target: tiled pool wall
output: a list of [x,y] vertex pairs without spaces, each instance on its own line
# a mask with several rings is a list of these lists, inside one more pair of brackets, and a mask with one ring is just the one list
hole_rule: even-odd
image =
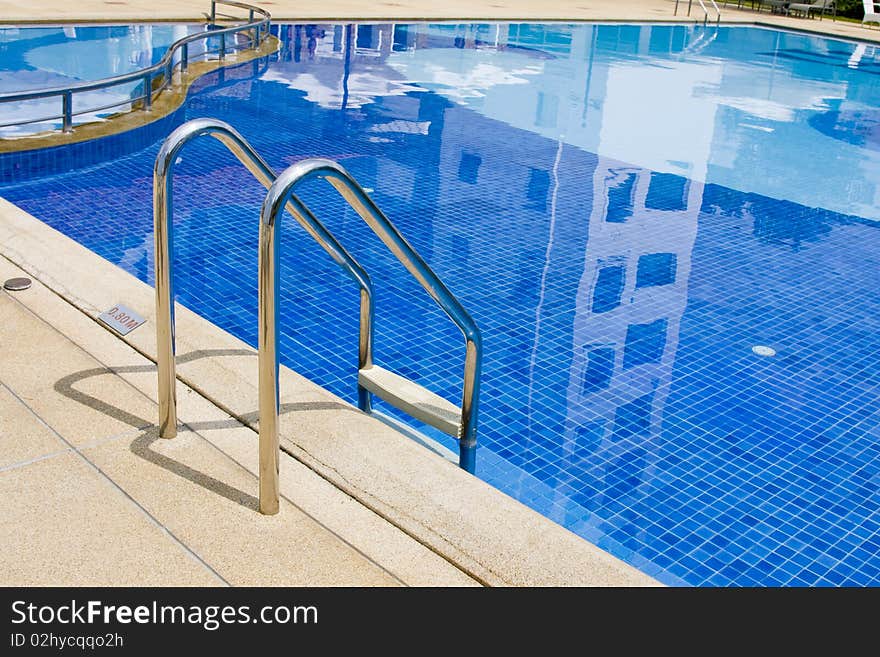
[[[278,170],[306,156],[331,157],[348,168],[475,317],[485,336],[478,476],[669,585],[877,585],[880,581],[880,368],[879,231],[873,221],[634,165],[526,130],[423,89],[410,89],[395,75],[378,84],[381,57],[354,49],[351,59],[309,58],[307,30],[301,29],[297,60],[293,29],[280,56],[257,80],[249,76],[217,88],[208,77],[186,104],[185,117],[213,116],[228,121]],[[175,238],[178,300],[251,344],[256,344],[257,221],[264,190],[213,140],[200,140],[184,148],[175,176]],[[2,187],[2,195],[142,279],[152,284],[151,170],[158,143],[108,162]],[[369,270],[376,284],[376,360],[456,401],[460,393],[464,341],[351,209],[316,181],[301,195]],[[281,353],[283,362],[352,402],[356,399],[357,289],[288,217],[282,223]],[[347,78],[349,100],[370,83],[386,90],[341,110],[301,88],[307,74],[333,88]],[[755,346],[772,347],[776,356],[759,356]],[[548,36],[548,53],[564,47]]]

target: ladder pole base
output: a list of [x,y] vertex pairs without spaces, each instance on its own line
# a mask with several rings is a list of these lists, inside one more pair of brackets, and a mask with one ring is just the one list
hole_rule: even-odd
[[464,441],[460,441],[459,448],[460,451],[459,466],[471,474],[475,474],[476,458],[476,443],[469,444]]
[[372,396],[369,390],[359,385],[358,388],[358,406],[360,410],[366,413],[372,412]]

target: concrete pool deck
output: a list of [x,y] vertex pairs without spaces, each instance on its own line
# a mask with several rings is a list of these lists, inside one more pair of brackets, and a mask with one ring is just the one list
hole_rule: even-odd
[[[291,0],[269,0],[255,3],[271,13],[274,21],[309,20],[313,21],[352,20],[501,20],[667,21],[702,21],[703,15],[698,2],[693,2],[689,17],[687,13],[688,0],[679,0],[676,16],[676,0],[543,0],[489,0],[485,1],[447,0],[441,3],[422,0],[380,0],[370,3],[357,0],[324,0],[318,3],[304,3]],[[210,0],[81,0],[72,6],[60,0],[35,0],[27,2],[0,0],[0,24],[71,21],[87,22],[128,21],[186,21],[203,19],[210,10]],[[771,14],[768,10],[754,11],[748,1],[741,4],[717,2],[723,23],[768,25],[857,39],[880,42],[880,29],[829,17],[812,19]]]
[[[0,292],[0,440],[0,533],[5,549],[0,561],[0,584],[8,586],[75,585],[526,586],[656,586],[657,582],[472,476],[291,371],[282,373],[282,510],[276,517],[257,513],[256,354],[250,347],[182,307],[177,310],[180,418],[185,428],[174,441],[157,438],[154,304],[153,289],[0,198],[0,280],[29,275],[35,286],[23,292]],[[673,0],[549,2],[434,3],[407,1],[369,4],[329,0],[311,8],[281,0],[263,3],[276,20],[338,18],[426,18],[672,20]],[[0,2],[3,22],[199,19],[210,3],[139,0],[113,4],[89,0],[70,7],[56,1]],[[770,24],[874,40],[880,32],[850,23],[789,18],[722,7],[725,21]],[[97,321],[96,315],[122,301],[147,317],[147,323],[122,339]]]

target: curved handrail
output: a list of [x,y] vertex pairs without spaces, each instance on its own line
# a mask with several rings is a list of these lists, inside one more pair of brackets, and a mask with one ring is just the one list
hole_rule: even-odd
[[297,184],[316,177],[326,179],[357,213],[461,330],[466,340],[466,352],[459,432],[460,467],[474,473],[475,463],[477,417],[482,349],[481,335],[477,325],[457,299],[348,172],[336,162],[319,157],[294,163],[278,176],[269,189],[261,210],[259,280],[260,433],[267,432],[267,441],[277,440],[279,408],[276,304],[278,244],[275,239],[275,225],[277,216],[290,200],[296,198],[292,193]]
[[[212,0],[211,19],[216,15],[216,5],[221,4],[249,10],[249,18],[247,23],[220,29],[201,32],[183,37],[170,45],[159,62],[146,68],[113,77],[61,87],[0,94],[0,103],[31,100],[58,96],[62,96],[62,114],[2,124],[1,127],[36,123],[61,118],[64,132],[71,132],[73,116],[79,115],[138,100],[144,100],[144,110],[150,110],[153,94],[152,82],[155,75],[163,75],[162,84],[154,91],[159,92],[171,85],[175,65],[174,58],[180,49],[180,72],[186,72],[189,63],[188,50],[190,43],[220,36],[219,60],[224,60],[226,52],[225,41],[227,35],[252,30],[256,31],[250,45],[258,49],[269,33],[271,15],[264,9],[232,0]],[[86,109],[76,112],[72,110],[72,99],[74,94],[108,88],[140,80],[144,82],[144,91],[141,96],[103,107]],[[253,20],[255,12],[263,17],[257,21]]]
[[[716,25],[720,25],[721,12],[716,3],[715,0],[710,0],[711,3],[716,13]],[[705,25],[708,20],[708,10],[703,0],[698,0],[701,7],[704,12],[704,19],[703,24]],[[688,0],[688,7],[687,14],[689,17],[692,7],[692,0]],[[675,0],[674,15],[677,15],[679,0]]]
[[[153,196],[154,220],[157,352],[160,434],[163,438],[173,438],[177,431],[175,352],[175,329],[171,245],[173,237],[172,206],[172,175],[178,153],[185,144],[198,137],[208,135],[217,139],[245,166],[264,187],[270,188],[277,177],[271,168],[235,129],[220,120],[203,118],[191,120],[175,129],[164,141],[155,161]],[[360,319],[359,358],[360,368],[372,364],[373,324],[373,296],[371,279],[363,268],[298,198],[291,195],[285,207],[316,241],[357,283],[360,289]],[[278,512],[278,443],[276,430],[274,443],[264,441],[262,413],[260,427],[260,511],[266,515]]]
[[[710,0],[716,14],[716,25],[720,24],[721,13],[715,1],[716,0]],[[708,19],[708,11],[703,1],[704,0],[699,0],[700,4],[704,11],[704,26]]]

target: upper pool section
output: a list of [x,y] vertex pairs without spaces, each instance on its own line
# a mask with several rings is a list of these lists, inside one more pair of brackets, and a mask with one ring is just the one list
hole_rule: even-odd
[[[78,83],[103,79],[135,71],[157,63],[172,43],[186,35],[206,30],[205,25],[193,24],[167,25],[140,24],[127,26],[0,27],[0,93],[70,86]],[[58,114],[58,99],[41,99],[21,102],[0,103],[0,124]],[[109,89],[89,92],[75,98],[75,102],[88,106],[100,106],[125,101],[137,85],[133,83]],[[59,128],[60,121],[51,121],[0,128],[0,137],[18,136]],[[80,120],[96,120],[102,118],[99,112]],[[124,108],[114,107],[113,112]]]
[[[344,85],[323,75],[340,51],[341,26],[317,29],[303,40],[303,54],[312,64],[278,61],[263,77],[304,93],[306,99],[324,108],[352,109],[383,98],[428,91],[492,119],[617,160],[657,171],[873,220],[880,220],[880,190],[875,173],[880,167],[880,62],[877,46],[792,32],[748,27],[616,25],[436,24],[426,25],[361,25],[356,50],[374,64],[345,78]],[[0,28],[0,92],[57,85],[118,74],[155,62],[174,40],[205,27],[198,25],[140,25],[131,27]],[[57,115],[57,99],[0,104],[0,124],[12,122],[12,117]],[[35,124],[0,129],[0,137],[10,137],[59,127]],[[74,97],[81,108],[112,104],[127,98],[94,99],[91,92]],[[133,94],[121,87],[93,94]],[[79,117],[80,122],[104,118],[98,114]]]

